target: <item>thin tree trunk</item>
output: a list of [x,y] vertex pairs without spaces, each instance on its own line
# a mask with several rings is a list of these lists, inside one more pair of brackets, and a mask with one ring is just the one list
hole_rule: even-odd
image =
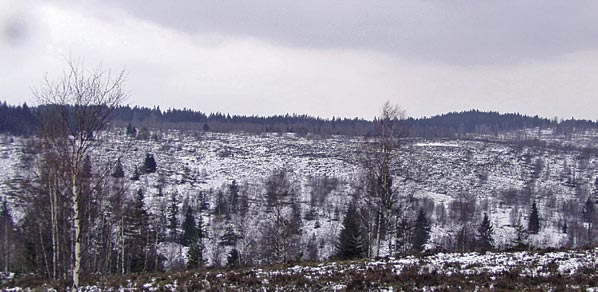
[[[106,256],[104,260],[103,267],[104,272],[108,274],[110,273],[111,261],[112,248],[111,243],[111,234],[109,231],[107,232],[104,231],[102,232],[105,237],[103,239],[105,243],[104,249],[105,255]],[[103,228],[110,230],[111,224],[108,223],[108,218],[107,220],[106,216],[102,216],[103,226]],[[105,226],[108,225],[108,227]]]
[[3,246],[5,263],[4,264],[4,271],[7,272],[10,270],[9,267],[9,262],[10,254],[8,241],[9,223],[7,219],[4,223],[4,231]]
[[[78,167],[75,167],[72,176],[72,191],[73,217],[73,223],[75,230],[75,237],[74,258],[72,280],[72,284],[73,292],[77,290],[79,286],[80,275],[81,269],[81,227],[80,208],[79,203],[80,195],[79,190],[77,184],[77,175]],[[74,164],[78,166],[78,163]]]
[[[158,245],[158,227],[156,227],[155,238],[155,243],[154,247],[155,249]],[[155,264],[154,269],[157,270],[158,270],[159,258],[158,256],[155,256]],[[157,223],[156,225],[158,225]]]
[[121,274],[125,274],[125,257],[124,259],[125,253],[125,247],[124,228],[124,215],[121,214],[121,221],[120,228],[121,234],[120,239],[121,247],[120,245],[121,265]]
[[376,237],[376,256],[380,256],[381,238],[381,231],[382,219],[382,215],[380,211],[379,211],[377,215]]
[[40,243],[42,250],[42,252],[44,259],[45,264],[46,272],[48,275],[50,274],[48,261],[43,238],[42,229],[41,225],[40,224],[38,229],[40,238]]
[[147,230],[146,234],[144,250],[143,269],[144,272],[147,271],[148,261],[149,248],[148,248],[150,241],[150,232],[148,231]]
[[57,199],[55,190],[52,186],[52,181],[49,184],[49,190],[51,198],[50,201],[51,207],[50,205],[51,217],[51,226],[52,248],[52,278],[56,280],[57,267],[59,250],[57,237],[58,235],[57,205]]

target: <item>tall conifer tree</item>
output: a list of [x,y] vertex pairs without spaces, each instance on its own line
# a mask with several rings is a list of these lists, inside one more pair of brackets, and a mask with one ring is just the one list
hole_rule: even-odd
[[494,248],[494,241],[493,236],[494,232],[493,227],[491,223],[487,214],[485,213],[481,224],[478,229],[477,247],[482,251],[486,251],[490,250]]
[[538,210],[536,204],[535,200],[532,204],[531,210],[528,222],[528,232],[531,234],[536,234],[539,232],[540,228],[540,218]]
[[430,237],[430,224],[423,209],[419,209],[418,215],[414,226],[413,249],[419,252],[423,251],[425,245],[428,241]]
[[343,224],[338,243],[336,247],[337,251],[337,257],[342,260],[360,258],[364,256],[364,253],[361,240],[361,229],[358,218],[358,215],[355,203],[352,203],[349,207],[343,221]]

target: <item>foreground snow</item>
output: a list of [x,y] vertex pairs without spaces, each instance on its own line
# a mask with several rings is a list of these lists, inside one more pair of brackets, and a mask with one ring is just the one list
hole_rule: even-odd
[[[545,252],[528,251],[524,252],[478,253],[442,253],[419,257],[390,258],[344,262],[330,262],[313,265],[299,265],[284,267],[245,268],[232,270],[218,270],[173,272],[159,275],[140,275],[116,279],[107,279],[90,286],[83,287],[78,291],[194,291],[198,290],[219,291],[253,291],[257,290],[280,291],[354,291],[358,290],[395,291],[413,290],[424,291],[454,290],[481,291],[499,289],[513,290],[526,289],[538,289],[546,291],[559,290],[577,290],[596,291],[598,284],[596,272],[598,265],[598,249]],[[4,291],[32,291],[32,289],[12,288]]]

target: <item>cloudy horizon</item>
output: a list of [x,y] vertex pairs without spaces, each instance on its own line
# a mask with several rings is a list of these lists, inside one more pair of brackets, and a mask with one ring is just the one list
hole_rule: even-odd
[[359,117],[369,119],[377,115],[385,100],[403,107],[409,116],[420,117],[473,109],[555,117],[598,120],[598,84],[595,80],[598,73],[598,2],[592,1],[455,1],[267,1],[172,1],[166,5],[163,1],[37,0],[7,0],[0,4],[0,99],[12,104],[33,103],[31,91],[40,85],[46,73],[51,80],[62,73],[65,57],[81,58],[89,68],[101,65],[114,71],[125,70],[127,75],[126,89],[131,105],[179,108],[244,115],[268,115],[294,113],[325,117]]

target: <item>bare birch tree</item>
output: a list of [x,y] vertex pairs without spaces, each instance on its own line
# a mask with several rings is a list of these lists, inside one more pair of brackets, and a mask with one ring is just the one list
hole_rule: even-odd
[[70,231],[73,243],[71,255],[72,260],[70,269],[73,290],[78,289],[81,272],[83,231],[83,222],[84,218],[82,212],[86,198],[90,195],[82,186],[81,181],[86,157],[92,155],[92,150],[98,143],[100,131],[105,129],[109,121],[109,117],[113,110],[125,100],[126,96],[122,88],[124,81],[124,72],[114,75],[100,68],[92,71],[85,68],[82,63],[68,60],[66,69],[61,78],[52,82],[47,77],[41,87],[33,92],[39,104],[42,124],[41,138],[46,146],[44,150],[59,157],[68,166],[63,170],[68,178],[68,193],[70,201]]
[[375,121],[376,127],[374,135],[366,141],[362,158],[362,165],[364,169],[364,186],[365,200],[370,209],[369,221],[370,229],[373,234],[369,236],[370,240],[368,256],[379,256],[383,241],[388,240],[388,253],[392,255],[395,244],[397,226],[408,207],[411,201],[409,194],[400,194],[397,189],[397,184],[393,180],[393,168],[396,164],[396,159],[400,145],[400,136],[404,134],[400,122],[404,117],[404,111],[388,102],[383,105],[381,116]]

